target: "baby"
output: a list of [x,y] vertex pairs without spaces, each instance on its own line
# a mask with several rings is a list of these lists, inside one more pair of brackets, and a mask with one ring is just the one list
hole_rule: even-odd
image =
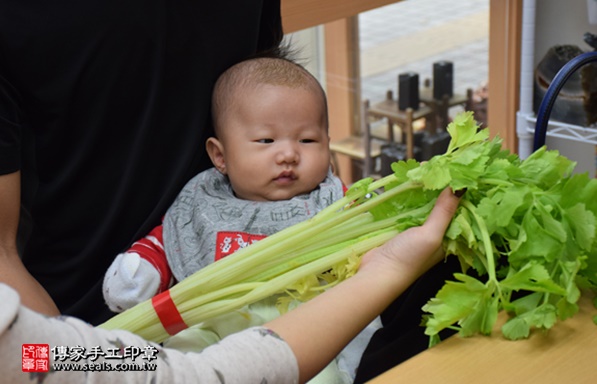
[[206,148],[214,167],[199,174],[189,181],[167,212],[161,225],[122,254],[118,255],[105,277],[103,294],[111,310],[119,312],[152,297],[209,264],[251,243],[312,216],[342,196],[344,192],[342,182],[331,173],[326,100],[324,92],[316,79],[302,67],[286,59],[274,58],[258,58],[242,62],[232,67],[221,76],[214,88],[212,107],[215,136],[207,139]]
[[331,172],[326,95],[318,81],[300,65],[282,58],[255,58],[234,65],[221,76],[215,85],[212,102],[212,113],[215,135],[207,140],[206,149],[214,166],[191,179],[168,210],[161,225],[122,254],[118,255],[106,274],[103,289],[105,299],[111,310],[120,312],[152,297],[211,263],[265,237],[313,216],[344,195],[345,189],[341,181]]

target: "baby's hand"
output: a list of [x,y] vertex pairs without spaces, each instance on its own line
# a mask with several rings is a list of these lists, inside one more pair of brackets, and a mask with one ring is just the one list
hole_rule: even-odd
[[152,297],[158,293],[160,282],[160,274],[148,261],[142,258],[137,253],[131,252],[119,254],[109,268],[105,275],[103,285],[103,293],[106,303],[111,310],[115,312],[121,312],[134,306]]

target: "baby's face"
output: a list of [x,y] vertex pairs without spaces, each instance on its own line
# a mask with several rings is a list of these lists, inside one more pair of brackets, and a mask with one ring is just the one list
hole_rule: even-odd
[[248,200],[259,201],[273,201],[289,199],[297,195],[307,193],[316,188],[326,177],[330,163],[329,141],[323,101],[314,91],[301,88],[290,88],[285,86],[262,85],[243,93],[242,102],[237,102],[225,119],[225,126],[221,139],[224,149],[226,172],[237,197]]

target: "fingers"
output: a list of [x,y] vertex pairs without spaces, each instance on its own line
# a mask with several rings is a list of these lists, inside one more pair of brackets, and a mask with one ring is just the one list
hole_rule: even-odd
[[460,199],[456,194],[452,192],[450,188],[445,188],[438,197],[436,204],[431,212],[424,225],[426,227],[433,233],[439,233],[444,234],[452,219],[458,207]]
[[[424,224],[419,227],[413,227],[399,234],[373,252],[370,252],[363,256],[360,269],[368,268],[370,264],[377,265],[381,265],[388,270],[393,270],[395,266],[399,266],[398,271],[405,266],[409,270],[421,272],[426,270],[443,258],[443,252],[441,246],[442,239],[458,207],[460,198],[454,195],[449,187],[440,193],[434,207]],[[385,264],[388,260],[392,266]]]

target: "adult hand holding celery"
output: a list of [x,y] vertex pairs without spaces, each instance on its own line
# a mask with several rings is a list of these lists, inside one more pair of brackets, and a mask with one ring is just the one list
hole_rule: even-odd
[[[572,175],[574,163],[552,151],[540,149],[524,161],[502,149],[499,138],[489,140],[488,130],[479,130],[470,112],[465,112],[457,116],[447,128],[452,138],[446,153],[421,164],[412,159],[392,164],[393,174],[376,181],[364,179],[354,184],[343,198],[308,220],[277,233],[208,266],[171,288],[169,294],[186,325],[190,326],[277,294],[288,295],[288,300],[280,300],[281,312],[290,300],[306,300],[355,273],[361,256],[367,251],[384,243],[401,231],[424,223],[441,190],[448,186],[455,190],[466,190],[459,209],[445,235],[443,245],[448,257],[458,257],[464,273],[455,275],[456,281],[448,282],[423,309],[430,314],[425,318],[426,333],[436,342],[438,331],[453,326],[464,336],[477,333],[490,334],[499,310],[507,310],[512,316],[502,330],[506,337],[514,339],[527,336],[532,327],[546,328],[576,313],[581,285],[594,289],[597,285],[596,227],[597,199],[593,199],[597,190],[597,181],[585,175]],[[110,319],[101,327],[127,329],[153,341],[162,341],[169,336],[159,319],[150,300]]]

